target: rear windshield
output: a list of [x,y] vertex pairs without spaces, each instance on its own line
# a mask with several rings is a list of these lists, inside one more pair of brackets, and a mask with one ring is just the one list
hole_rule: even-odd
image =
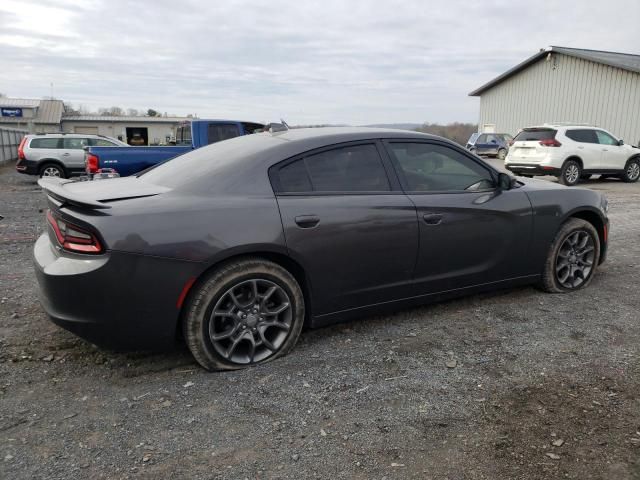
[[536,141],[550,139],[554,139],[557,131],[553,129],[525,129],[516,135],[514,141]]
[[192,146],[191,123],[181,124],[181,125],[177,127],[176,132],[176,145],[185,145]]

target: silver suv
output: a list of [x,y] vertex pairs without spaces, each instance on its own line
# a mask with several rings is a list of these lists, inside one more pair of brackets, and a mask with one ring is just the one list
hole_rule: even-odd
[[128,146],[120,141],[106,136],[85,134],[61,134],[46,134],[26,135],[22,140],[18,149],[18,160],[16,164],[16,170],[20,173],[31,175],[60,177],[65,178],[75,175],[82,175],[85,169],[84,158],[84,146]]

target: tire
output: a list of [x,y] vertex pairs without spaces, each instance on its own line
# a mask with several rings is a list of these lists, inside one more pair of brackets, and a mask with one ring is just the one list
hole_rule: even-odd
[[533,175],[531,174],[522,174],[519,176],[523,177],[528,178],[533,178]]
[[469,152],[475,155],[478,155],[479,156],[478,152],[477,154],[477,149],[475,148],[470,148]]
[[54,163],[46,163],[41,166],[39,170],[39,174],[40,178],[45,177],[49,177],[66,178],[66,173],[63,167],[58,164]]
[[[227,263],[208,274],[198,285],[189,299],[183,314],[183,332],[186,343],[197,362],[207,370],[233,370],[248,367],[269,361],[284,355],[290,351],[298,340],[304,323],[305,307],[302,291],[296,280],[287,270],[275,263],[259,258],[252,257]],[[274,315],[278,309],[285,309]],[[214,316],[214,311],[222,313]]]
[[621,176],[622,180],[627,183],[633,183],[637,182],[640,177],[640,158],[635,157],[631,159],[626,163],[624,171]]
[[597,231],[591,223],[581,219],[571,218],[561,226],[550,247],[544,267],[542,280],[540,285],[543,290],[550,293],[566,293],[584,288],[589,285],[596,271],[600,256],[600,241]]
[[498,150],[497,155],[497,159],[501,160],[502,162],[506,157],[507,153],[506,149],[502,148]]
[[581,175],[580,176],[580,180],[584,181],[588,180],[593,176],[590,174],[583,174]]
[[573,160],[566,160],[562,166],[560,175],[558,178],[560,183],[567,186],[573,186],[578,184],[580,179],[582,169],[580,165],[577,161]]

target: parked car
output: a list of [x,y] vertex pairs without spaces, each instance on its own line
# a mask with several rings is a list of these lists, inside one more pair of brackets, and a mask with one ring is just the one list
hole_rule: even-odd
[[466,144],[466,148],[477,155],[490,155],[495,156],[501,160],[504,160],[508,152],[510,144],[514,139],[511,135],[504,133],[473,133]]
[[244,136],[195,150],[136,176],[97,182],[72,182],[56,179],[39,180],[48,198],[47,231],[37,241],[33,251],[43,307],[55,323],[97,344],[118,348],[153,348],[172,343],[180,331],[197,361],[207,369],[236,369],[273,359],[291,351],[304,325],[317,327],[361,315],[426,303],[465,294],[523,284],[537,284],[547,292],[572,292],[588,285],[607,252],[607,201],[598,191],[574,189],[539,180],[517,181],[454,143],[436,136],[395,130],[356,128],[317,128]]
[[85,168],[85,157],[83,148],[89,146],[99,146],[120,148],[127,145],[117,139],[99,135],[58,133],[60,134],[37,134],[26,135],[22,140],[18,148],[18,160],[15,168],[20,173],[32,175],[66,178],[71,176],[84,174]]
[[177,129],[175,146],[139,146],[123,148],[99,147],[86,148],[85,165],[86,174],[91,176],[100,170],[109,168],[114,170],[122,177],[133,175],[145,169],[195,149],[224,140],[253,133],[257,130],[262,130],[265,126],[259,123],[224,120],[194,120],[183,122]]
[[146,144],[146,142],[144,138],[143,138],[141,134],[138,133],[133,135],[131,139],[129,139],[129,145],[134,146],[141,146]]
[[626,182],[636,182],[640,177],[640,149],[626,144],[604,129],[581,125],[570,126],[562,125],[544,125],[542,126],[525,128],[517,134],[505,161],[505,168],[514,173],[525,176],[542,175],[556,176],[562,184],[571,186],[596,174],[606,177],[617,177]]

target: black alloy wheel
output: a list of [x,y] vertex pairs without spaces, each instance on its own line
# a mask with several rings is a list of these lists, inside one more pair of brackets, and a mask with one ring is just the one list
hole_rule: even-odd
[[247,367],[272,360],[289,352],[296,343],[303,326],[305,312],[304,298],[299,284],[288,271],[278,264],[259,258],[252,257],[233,261],[215,269],[195,286],[187,301],[183,315],[183,333],[188,346],[197,361],[207,370],[229,370]]
[[551,245],[545,266],[542,282],[542,288],[546,291],[554,293],[563,293],[578,290],[589,284],[598,265],[600,252],[600,240],[596,230],[592,224],[582,219],[572,218],[563,224]]

